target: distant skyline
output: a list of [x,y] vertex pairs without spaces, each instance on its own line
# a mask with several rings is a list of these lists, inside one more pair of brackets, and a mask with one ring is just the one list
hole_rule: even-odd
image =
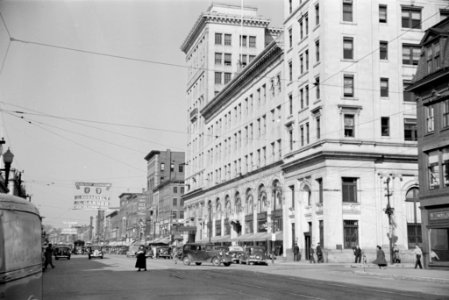
[[[187,105],[185,96],[186,74],[185,58],[180,46],[199,16],[212,2],[207,0],[187,1],[11,1],[0,1],[0,82],[1,136],[6,139],[5,150],[9,147],[15,156],[12,167],[24,171],[23,178],[32,202],[37,205],[44,218],[44,224],[63,228],[63,222],[76,222],[80,225],[89,224],[89,217],[97,215],[95,211],[74,211],[75,181],[111,182],[111,206],[118,206],[118,196],[125,192],[142,192],[146,187],[146,162],[143,158],[152,150],[186,151],[187,131]],[[243,1],[244,5],[258,8],[258,14],[271,19],[271,26],[281,27],[283,20],[282,0]],[[240,5],[241,0],[216,2]]]

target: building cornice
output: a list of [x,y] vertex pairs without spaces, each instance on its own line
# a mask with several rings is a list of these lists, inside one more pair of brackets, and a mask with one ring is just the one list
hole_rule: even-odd
[[191,46],[197,38],[206,25],[210,23],[219,24],[242,26],[242,18],[243,20],[243,27],[260,27],[264,28],[268,26],[270,22],[270,19],[265,18],[258,16],[254,17],[246,16],[233,15],[217,13],[213,12],[206,12],[202,13],[189,33],[187,37],[182,44],[180,48],[186,55],[189,50]]
[[232,97],[239,93],[244,86],[251,83],[253,79],[259,77],[257,76],[266,71],[268,66],[274,62],[277,59],[283,56],[283,51],[276,41],[272,41],[258,56],[224,87],[217,96],[203,108],[200,112],[203,116],[206,123],[210,117],[222,107],[232,100]]
[[310,165],[314,165],[321,161],[330,160],[328,159],[339,160],[345,160],[358,161],[362,160],[367,161],[372,161],[378,163],[387,162],[418,163],[418,155],[401,154],[387,153],[361,152],[347,151],[320,151],[284,164],[282,167],[282,170],[287,173],[296,169],[303,168]]

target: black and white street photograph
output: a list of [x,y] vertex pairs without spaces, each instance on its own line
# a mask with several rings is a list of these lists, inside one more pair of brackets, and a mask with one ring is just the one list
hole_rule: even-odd
[[449,299],[449,0],[0,0],[0,300],[66,300],[165,299],[169,300],[284,299],[330,300],[337,299]]

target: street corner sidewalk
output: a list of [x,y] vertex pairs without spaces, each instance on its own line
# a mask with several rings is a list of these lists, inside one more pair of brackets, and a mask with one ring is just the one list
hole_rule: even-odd
[[351,266],[353,273],[358,275],[365,276],[374,276],[384,278],[389,278],[401,280],[405,280],[426,281],[445,284],[449,284],[449,271],[445,270],[415,269],[413,264],[401,264],[389,265],[385,268],[379,269],[377,265],[370,264],[364,265],[352,264]]

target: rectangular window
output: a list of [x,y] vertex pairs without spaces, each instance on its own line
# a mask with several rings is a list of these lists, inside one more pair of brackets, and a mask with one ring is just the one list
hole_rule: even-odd
[[352,249],[359,245],[358,236],[358,221],[354,220],[345,220],[343,221],[344,237],[344,248],[347,249]]
[[220,72],[215,72],[215,84],[221,84],[222,82],[222,73]]
[[288,134],[289,148],[291,152],[293,149],[293,129],[290,125],[287,129]]
[[317,116],[316,119],[316,133],[317,139],[320,139],[320,134],[321,134],[320,130],[321,126],[320,121],[320,116]]
[[411,82],[409,81],[403,81],[403,101],[408,102],[413,102],[413,94],[414,93],[405,91],[405,89],[411,85]]
[[432,151],[428,153],[428,167],[429,189],[438,189],[440,186],[440,177],[439,156],[439,152],[437,149],[436,151]]
[[388,58],[388,41],[380,41],[379,46],[379,56],[380,60],[387,60]]
[[344,75],[344,97],[354,97],[354,76],[352,75]]
[[310,142],[310,135],[309,128],[310,130],[309,125],[309,123],[307,122],[305,126],[306,130],[306,144],[309,144]]
[[416,223],[407,223],[407,236],[409,248],[413,247],[418,243],[422,243],[422,238],[421,225],[420,223],[414,224]]
[[343,40],[343,58],[346,59],[353,59],[354,57],[354,51],[353,38],[351,37],[344,37]]
[[357,178],[346,177],[342,177],[342,201],[344,202],[357,203]]
[[231,80],[231,73],[226,72],[225,74],[224,72],[224,84],[226,84],[230,82]]
[[291,60],[288,64],[289,80],[290,81],[294,80],[293,79],[292,68],[292,64]]
[[177,198],[173,198],[173,206],[176,207],[177,205]]
[[230,53],[225,53],[224,56],[224,65],[229,66],[231,66],[232,62],[232,57]]
[[305,87],[305,101],[307,107],[309,104],[309,87],[307,84]]
[[292,28],[289,28],[288,31],[288,35],[289,47],[290,49],[293,45],[293,37]]
[[245,35],[240,35],[240,46],[245,47],[247,47],[248,41],[248,37]]
[[300,74],[303,74],[304,72],[304,62],[303,55],[302,53],[299,57],[300,67]]
[[446,128],[449,127],[449,100],[447,99],[441,102],[442,110],[442,128]]
[[293,97],[291,93],[288,95],[289,103],[289,113],[290,115],[293,114]]
[[318,178],[316,179],[318,186],[318,202],[319,204],[323,204],[323,198],[324,200],[323,193],[323,180],[322,178]]
[[221,65],[222,63],[222,53],[215,53],[215,64],[217,65]]
[[173,193],[177,193],[177,188],[175,185],[173,188]]
[[231,46],[232,44],[232,35],[230,34],[224,34],[224,45]]
[[388,97],[389,95],[389,79],[387,78],[380,78],[380,96],[383,97]]
[[387,5],[379,5],[379,22],[382,23],[387,23]]
[[308,71],[309,69],[309,52],[307,49],[305,52],[305,70]]
[[418,65],[419,60],[421,53],[421,48],[419,45],[409,44],[403,44],[402,47],[402,58],[403,64],[408,65]]
[[220,33],[215,33],[215,44],[218,45],[222,45],[222,34]]
[[443,183],[445,187],[448,187],[449,185],[449,147],[446,147],[442,149],[442,163],[443,179]]
[[354,115],[350,114],[345,114],[344,117],[344,136],[347,137],[355,137],[355,128]]
[[343,21],[350,22],[354,21],[353,20],[353,5],[352,0],[343,0]]
[[316,42],[315,40],[315,48],[316,62],[319,62],[320,60],[320,46],[319,48],[320,43],[318,39]]
[[390,123],[389,125],[390,118],[388,117],[381,117],[381,135],[384,136],[390,136]]
[[417,141],[417,123],[416,119],[410,119],[406,118],[405,120],[404,118],[404,140],[407,141]]
[[160,166],[160,170],[163,171],[165,170],[165,163],[161,163]]
[[300,39],[301,41],[304,37],[304,29],[303,21],[302,17],[299,21],[300,31]]
[[426,133],[430,133],[434,131],[434,107],[432,106],[426,106],[425,109],[426,127]]
[[256,36],[249,36],[249,47],[252,48],[256,48]]
[[318,25],[319,25],[320,21],[319,6],[319,4],[316,4],[315,7],[315,24]]
[[402,7],[402,15],[401,13],[402,19],[402,28],[406,28],[421,29],[421,8],[411,7]]
[[[314,83],[316,91],[316,99],[319,100],[320,98],[320,78],[318,77],[315,78],[315,83]],[[308,106],[308,101],[307,104]],[[307,90],[307,87],[306,88]]]
[[292,199],[292,203],[291,208],[295,208],[295,189],[294,185],[290,185],[289,188],[291,193]]
[[301,87],[300,92],[300,108],[303,109],[304,107],[304,91]]
[[304,146],[304,127],[302,124],[300,127],[300,140],[301,146]]

